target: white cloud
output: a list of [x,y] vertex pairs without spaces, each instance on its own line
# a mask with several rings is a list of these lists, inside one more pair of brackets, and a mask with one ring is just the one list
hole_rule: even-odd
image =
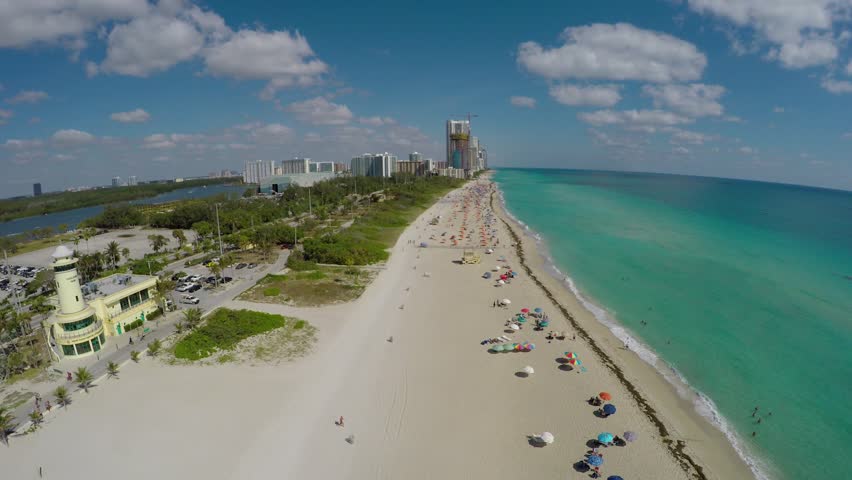
[[848,81],[840,81],[828,78],[826,78],[821,83],[822,87],[828,91],[835,94],[852,93],[852,82]]
[[773,113],[783,113],[785,112],[785,108],[784,107],[776,106],[773,109]]
[[671,128],[672,135],[670,141],[671,144],[686,144],[701,145],[710,140],[712,138],[705,134],[699,132],[684,130],[676,128]]
[[252,136],[262,141],[282,142],[288,139],[292,136],[293,132],[291,128],[281,124],[275,123],[271,124],[267,124],[256,128],[252,131]]
[[724,110],[718,100],[725,92],[725,88],[718,85],[697,84],[677,85],[672,84],[659,86],[651,85],[645,85],[642,90],[644,94],[652,97],[655,107],[667,107],[690,117],[713,116],[721,116]]
[[305,38],[298,33],[292,34],[286,31],[261,32],[263,31],[240,30],[227,40],[207,48],[204,53],[207,70],[211,75],[226,76],[238,79],[250,79],[269,80],[261,95],[265,99],[272,99],[276,91],[282,88],[293,86],[308,86],[318,83],[322,74],[327,72],[328,66],[317,58]]
[[397,123],[393,118],[389,117],[371,116],[373,117],[360,117],[358,120],[359,123],[373,126],[392,125]]
[[627,110],[623,111],[605,110],[599,110],[592,112],[585,112],[578,114],[578,118],[583,121],[594,126],[621,125],[629,129],[633,129],[648,130],[644,127],[653,127],[673,126],[681,124],[690,123],[690,119],[671,112],[659,110]]
[[[0,4],[0,47],[21,48],[40,43],[60,43],[73,48],[79,48],[81,36],[93,30],[101,22],[127,19],[144,14],[150,8],[146,0],[86,0],[84,1],[5,1]],[[66,43],[61,40],[72,40]]]
[[303,122],[315,125],[340,125],[348,123],[352,119],[353,115],[346,105],[337,104],[330,102],[323,97],[317,97],[303,101],[291,103],[284,108],[285,111],[295,114],[298,119]]
[[65,161],[72,160],[76,158],[76,156],[68,154],[54,154],[53,158],[58,161]]
[[309,132],[304,135],[303,140],[303,141],[308,142],[318,142],[322,141],[322,138],[320,134],[315,132]]
[[778,61],[786,68],[802,68],[830,63],[836,58],[841,37],[833,38],[833,25],[848,18],[852,4],[847,0],[688,0],[689,6],[698,13],[714,15],[729,21],[738,26],[753,30],[759,39],[772,45],[767,56]]
[[847,132],[842,135],[842,137],[848,139],[852,139],[852,132]]
[[242,143],[230,143],[229,142],[228,147],[233,150],[247,150],[255,148],[253,145],[250,145]]
[[114,121],[122,123],[142,123],[147,122],[150,118],[150,114],[146,111],[140,108],[134,110],[125,112],[117,112],[110,115],[110,118]]
[[165,155],[162,155],[152,158],[152,161],[157,162],[166,162],[170,160],[170,157]]
[[0,125],[2,125],[6,123],[13,115],[13,111],[9,110],[0,109]]
[[98,67],[101,72],[143,77],[166,70],[178,63],[190,59],[198,53],[204,44],[204,36],[191,22],[175,17],[170,17],[158,13],[148,16],[137,18],[128,23],[115,26],[109,34],[106,60]]
[[852,76],[852,61],[850,61],[848,65],[847,65],[845,69],[845,73],[850,76]]
[[742,153],[747,155],[751,155],[757,153],[757,150],[747,146],[743,146],[738,149],[740,153]]
[[52,140],[58,143],[71,144],[85,144],[93,142],[96,138],[94,136],[86,132],[74,129],[64,129],[56,132],[51,136]]
[[536,99],[531,97],[523,96],[511,96],[510,99],[510,103],[514,106],[525,108],[535,108],[536,104]]
[[688,155],[691,151],[687,148],[682,146],[678,146],[678,147],[673,148],[672,153],[678,154],[681,155]]
[[143,140],[142,148],[151,149],[163,149],[176,147],[178,143],[183,143],[197,141],[203,139],[204,135],[194,134],[165,134],[159,133],[145,137]]
[[706,57],[693,44],[664,33],[641,29],[626,23],[612,24],[594,24],[586,26],[566,28],[562,34],[564,45],[549,49],[535,42],[526,42],[519,45],[517,59],[520,65],[532,73],[551,79],[590,79],[633,80],[653,82],[691,81],[700,78],[707,63]]
[[5,100],[8,104],[28,103],[33,104],[48,99],[49,95],[43,91],[28,90],[26,91],[21,91],[16,95]]
[[586,106],[609,107],[613,106],[621,100],[621,96],[619,92],[621,87],[617,85],[603,85],[581,86],[566,84],[561,85],[554,85],[550,87],[549,93],[552,98],[561,104],[575,106]]
[[25,140],[19,139],[8,139],[2,146],[5,148],[13,150],[25,150],[37,148],[41,147],[44,143],[40,140],[36,139]]

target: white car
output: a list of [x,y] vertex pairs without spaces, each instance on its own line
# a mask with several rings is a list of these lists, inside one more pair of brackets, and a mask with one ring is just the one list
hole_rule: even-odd
[[190,295],[183,295],[180,301],[185,304],[198,304],[200,301],[197,297]]
[[189,282],[193,283],[197,282],[202,278],[198,275],[193,275],[189,277],[188,276],[186,280]]
[[188,283],[186,283],[178,286],[175,290],[179,292],[185,292],[189,289],[192,284]]

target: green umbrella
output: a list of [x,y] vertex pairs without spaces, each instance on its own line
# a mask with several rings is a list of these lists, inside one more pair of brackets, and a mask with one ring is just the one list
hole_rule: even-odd
[[527,321],[525,317],[521,316],[520,316],[517,318],[517,322],[521,323],[525,323]]

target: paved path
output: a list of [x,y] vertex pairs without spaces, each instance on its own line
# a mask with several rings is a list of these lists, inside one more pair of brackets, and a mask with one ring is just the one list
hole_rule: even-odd
[[[64,385],[75,394],[82,390],[76,383],[65,380],[66,372],[73,372],[80,367],[85,367],[91,372],[96,384],[104,380],[107,373],[107,366],[110,361],[121,365],[130,360],[130,352],[134,350],[144,353],[152,341],[165,338],[175,333],[175,322],[183,317],[182,312],[178,310],[167,314],[153,321],[153,325],[146,323],[150,331],[144,334],[141,330],[116,337],[109,337],[105,346],[98,354],[80,359],[64,359],[58,363],[53,364],[48,368],[56,379],[35,384],[30,393],[39,393],[42,398],[42,412],[44,400],[49,400],[55,406],[55,400],[52,393],[58,385]],[[280,251],[278,259],[272,264],[249,270],[243,269],[230,285],[225,289],[213,290],[203,297],[198,305],[205,313],[211,312],[250,288],[262,277],[268,273],[277,273],[283,269],[289,256],[289,250]],[[19,432],[25,431],[29,423],[29,415],[34,409],[34,400],[30,400],[13,411]],[[6,391],[15,391],[14,386],[9,386]],[[129,343],[131,336],[134,344]]]

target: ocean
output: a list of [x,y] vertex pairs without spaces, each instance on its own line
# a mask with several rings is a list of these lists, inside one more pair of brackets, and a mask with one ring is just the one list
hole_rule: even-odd
[[695,400],[696,410],[726,434],[759,478],[782,480],[818,478],[852,478],[852,415],[849,408],[852,391],[852,192],[758,182],[687,176],[545,169],[500,169],[494,174],[509,212],[540,238],[552,263],[598,317],[623,339],[630,339],[644,359],[655,366]]

